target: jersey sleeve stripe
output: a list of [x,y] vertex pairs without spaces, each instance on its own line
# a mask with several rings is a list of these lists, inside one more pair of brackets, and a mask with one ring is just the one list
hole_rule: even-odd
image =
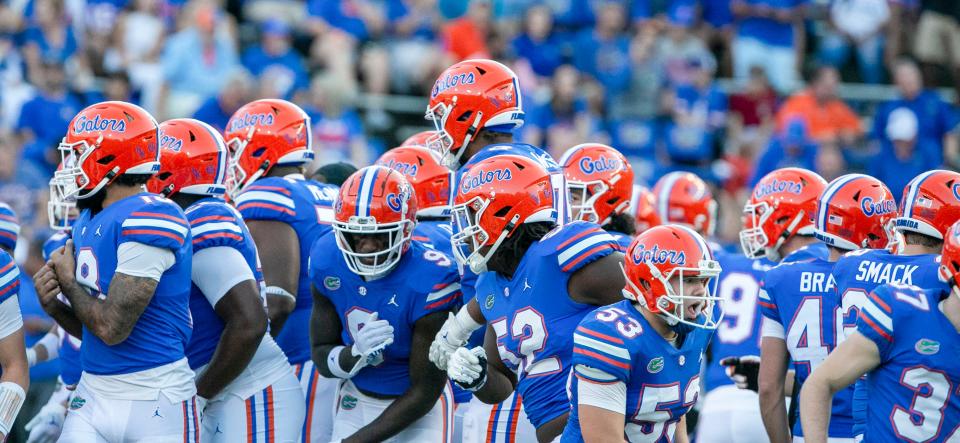
[[630,354],[625,348],[618,346],[606,343],[575,333],[574,336],[574,340],[575,346],[579,346],[583,348],[589,348],[603,353],[616,358],[628,361],[630,360]]
[[260,191],[247,191],[240,195],[237,199],[238,206],[253,201],[258,201],[271,203],[288,208],[288,209],[295,210],[296,206],[292,198],[272,192]]
[[6,286],[7,287],[0,286],[3,289],[0,289],[0,299],[2,299],[10,294],[10,293],[18,291],[20,285],[19,278],[12,283]]
[[5,267],[0,271],[0,287],[7,285],[13,280],[19,276],[19,270],[15,267],[13,262],[12,262]]
[[13,233],[0,230],[0,237],[8,238],[9,239],[13,241],[17,241],[17,236]]
[[420,236],[411,236],[412,240],[421,242],[425,242],[429,243],[430,241],[430,239],[426,237]]
[[262,185],[254,185],[247,188],[247,191],[254,191],[258,190],[274,192],[278,192],[288,196],[291,194],[290,190],[282,187]]
[[444,297],[451,293],[459,290],[461,286],[458,282],[452,282],[441,288],[435,291],[428,294],[426,299],[427,303]]
[[615,250],[614,246],[610,244],[603,244],[597,246],[564,265],[561,270],[565,272],[571,269],[584,260],[588,258],[597,253],[606,249],[611,249]]
[[888,333],[871,320],[869,316],[860,316],[864,323],[871,327],[875,332],[888,341],[892,341],[892,335]]
[[612,359],[600,354],[591,351],[583,348],[575,347],[573,353],[579,354],[595,359],[610,365],[627,370],[631,369],[629,363],[625,363]]
[[126,229],[122,231],[122,235],[156,235],[170,238],[176,240],[181,246],[186,238],[183,236],[179,236],[175,234],[165,231],[149,229]]
[[610,244],[611,246],[616,243],[611,235],[601,232],[595,232],[595,234],[580,240],[571,246],[564,248],[558,256],[558,260],[562,264],[570,260],[581,252],[597,244],[603,243],[605,242]]
[[262,208],[287,214],[291,216],[296,216],[295,211],[281,206],[265,203],[251,202],[241,204],[237,207],[241,212],[248,208]]
[[220,233],[214,233],[201,236],[193,238],[193,244],[195,245],[211,239],[218,238],[229,238],[236,241],[241,242],[245,239],[239,235],[234,234],[226,232]]
[[131,218],[126,220],[122,224],[122,228],[138,228],[142,227],[149,228],[157,228],[172,231],[184,236],[186,235],[188,231],[187,227],[179,224],[163,220],[140,218]]
[[236,218],[231,216],[210,215],[212,216],[207,216],[201,217],[191,221],[190,222],[191,225],[196,225],[212,221],[236,222]]
[[16,223],[17,221],[15,217],[8,215],[0,214],[0,220],[8,221],[9,222]]
[[229,231],[238,234],[243,233],[237,224],[229,222],[211,222],[197,225],[193,225],[191,231],[195,236],[211,232],[212,231]]
[[868,296],[869,300],[876,304],[880,308],[888,314],[892,314],[892,309],[881,299],[873,293],[869,293]]
[[892,320],[890,316],[879,308],[870,300],[865,300],[862,306],[863,311],[871,318],[874,320],[887,331],[893,332]]
[[456,291],[449,296],[440,300],[435,301],[426,305],[425,304],[425,309],[433,309],[442,306],[455,300],[457,297],[461,296],[461,291]]
[[765,308],[772,309],[777,309],[777,305],[773,303],[769,302],[766,302],[762,300],[757,301],[759,305]]
[[608,341],[614,343],[618,344],[622,344],[625,342],[623,340],[617,337],[610,336],[602,333],[585,328],[583,326],[579,326],[576,330],[577,333],[585,334]]
[[592,229],[588,230],[575,235],[562,243],[557,247],[557,251],[561,251],[568,245],[580,239],[581,238],[590,234],[601,232],[601,229],[597,228]]
[[574,371],[578,378],[584,378],[589,381],[594,382],[615,383],[619,380],[615,376],[601,369],[596,368],[583,364],[578,364],[574,366]]
[[183,225],[187,225],[188,223],[185,219],[167,214],[161,213],[149,212],[145,212],[140,211],[136,212],[132,212],[129,216],[133,217],[156,218],[168,220]]

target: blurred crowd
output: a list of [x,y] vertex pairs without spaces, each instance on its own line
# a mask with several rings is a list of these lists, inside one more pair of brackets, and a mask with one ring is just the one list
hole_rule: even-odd
[[[420,117],[437,73],[457,60],[483,56],[504,61],[520,75],[527,121],[518,137],[558,156],[566,149],[584,141],[606,142],[627,154],[640,181],[650,183],[664,173],[678,169],[694,171],[717,186],[723,202],[734,206],[752,180],[777,167],[795,164],[816,170],[829,179],[848,170],[866,170],[898,192],[906,179],[925,169],[956,163],[956,110],[933,86],[951,87],[960,82],[960,2],[939,0],[306,0],[7,0],[0,7],[0,200],[12,203],[25,226],[45,226],[46,183],[57,163],[56,147],[73,115],[87,104],[107,99],[136,102],[161,119],[191,116],[221,128],[237,107],[254,98],[281,97],[297,102],[311,113],[317,166],[343,160],[361,166],[427,123]],[[893,99],[845,102],[838,91],[840,83],[892,84]],[[395,96],[417,97],[407,110],[390,105]]]

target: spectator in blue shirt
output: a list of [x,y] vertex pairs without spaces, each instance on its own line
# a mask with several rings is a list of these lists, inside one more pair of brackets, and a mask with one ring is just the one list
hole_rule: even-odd
[[311,101],[305,110],[311,118],[313,148],[316,153],[315,162],[307,169],[312,170],[322,164],[343,161],[358,165],[367,165],[380,154],[373,151],[364,138],[364,130],[360,117],[352,106],[349,92],[344,90],[337,76],[325,75],[314,78],[311,84]]
[[257,77],[270,77],[271,85],[275,96],[289,99],[295,91],[308,86],[308,80],[306,68],[302,57],[291,46],[290,30],[285,22],[275,19],[271,19],[263,23],[260,44],[249,48],[243,55],[242,64],[250,73]]
[[552,33],[553,17],[549,7],[542,5],[538,5],[529,9],[525,15],[523,32],[511,42],[511,48],[515,57],[528,63],[535,74],[544,77],[551,77],[563,61],[563,51],[561,39]]
[[943,163],[944,152],[952,149],[950,145],[956,143],[955,138],[947,135],[958,125],[958,116],[954,109],[933,90],[924,89],[920,70],[916,63],[908,59],[900,59],[894,66],[893,75],[896,88],[899,94],[898,98],[880,105],[875,114],[872,135],[874,139],[890,143],[891,141],[886,135],[886,130],[891,113],[898,108],[907,108],[914,113],[918,122],[917,134],[918,148],[936,165]]
[[220,16],[220,12],[211,6],[203,5],[194,10],[191,24],[167,39],[162,58],[164,75],[168,92],[166,98],[166,113],[158,112],[162,115],[182,116],[192,114],[205,99],[220,92],[230,72],[239,65],[235,44],[235,38]]
[[332,27],[350,35],[357,41],[362,42],[382,32],[385,24],[383,11],[371,5],[369,0],[310,0],[307,5],[307,11],[313,23],[314,30],[322,33],[322,27]]
[[774,170],[785,167],[798,167],[816,171],[816,160],[818,145],[808,137],[804,120],[800,119],[793,119],[787,125],[783,133],[774,136],[770,141],[766,149],[758,160],[749,184],[751,188],[763,177]]
[[216,96],[208,98],[192,116],[192,118],[202,121],[212,126],[221,132],[225,130],[227,124],[233,113],[252,98],[251,93],[253,86],[253,81],[250,75],[243,69],[237,69],[231,75],[223,90]]
[[926,155],[923,143],[919,137],[919,130],[920,124],[917,115],[910,109],[903,107],[895,109],[889,113],[884,132],[885,138],[881,141],[879,154],[874,156],[869,167],[869,173],[886,184],[894,195],[896,201],[900,201],[904,187],[912,178],[925,171],[939,167],[940,163]]
[[620,3],[606,2],[600,8],[596,25],[593,29],[582,31],[576,40],[574,46],[574,66],[581,71],[592,76],[605,88],[607,98],[617,95],[628,87],[630,79],[630,65],[629,54],[630,40],[623,32],[625,24],[625,12],[623,7]]
[[572,146],[588,141],[600,141],[592,137],[601,131],[599,119],[589,112],[589,104],[582,91],[587,88],[582,82],[582,77],[570,64],[559,67],[552,79],[550,94],[546,100],[533,101],[528,109],[523,130],[523,141],[538,146],[558,156]]
[[38,93],[34,98],[23,104],[17,126],[18,133],[25,141],[39,141],[45,145],[58,143],[62,138],[70,121],[82,108],[82,103],[67,90],[64,70],[63,66],[55,62],[43,63],[38,77],[40,80]]
[[694,73],[692,84],[678,86],[674,91],[673,123],[667,125],[667,151],[672,160],[684,162],[700,162],[711,159],[715,141],[724,125],[727,108],[727,97],[713,85],[713,76],[716,68],[713,58],[693,58],[687,61]]
[[802,48],[795,44],[803,39],[803,20],[804,6],[807,0],[732,0],[731,9],[734,15],[737,31],[733,41],[733,54],[734,74],[737,79],[747,79],[751,66],[758,65],[763,67],[774,87],[781,93],[789,92],[796,87],[798,80],[798,69],[802,62]]
[[[446,65],[439,67],[442,63],[437,43],[438,31],[442,22],[442,18],[433,0],[388,0],[387,5],[387,14],[389,38],[383,41],[389,52],[389,67],[383,75],[389,74],[389,84],[394,91],[402,93],[414,93],[417,87],[433,81],[439,69],[446,69]],[[363,74],[376,74],[369,67]]]

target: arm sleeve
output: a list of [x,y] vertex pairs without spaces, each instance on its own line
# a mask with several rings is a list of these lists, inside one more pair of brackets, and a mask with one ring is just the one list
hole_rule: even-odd
[[[614,328],[608,327],[607,323],[591,320],[594,314],[590,314],[588,321],[584,321],[579,325],[574,333],[573,363],[576,377],[596,383],[610,383],[616,381],[628,382],[631,366],[631,355],[623,339]],[[580,366],[592,370],[579,370]]]
[[239,249],[245,246],[245,238],[240,215],[225,205],[219,205],[205,204],[187,214],[190,225],[194,253],[207,248],[218,247],[231,247]]
[[555,251],[558,263],[562,272],[574,272],[590,263],[618,251],[618,245],[617,240],[596,225],[588,223],[571,223],[563,228],[556,238]]
[[894,330],[893,313],[891,306],[891,289],[886,286],[881,286],[868,295],[861,308],[857,323],[857,331],[872,341],[877,345],[881,361],[885,361],[892,346]]
[[[449,265],[444,268],[444,273],[433,273],[439,276],[439,282],[432,286],[426,296],[422,296],[417,299],[417,305],[413,313],[413,321],[434,312],[446,310],[452,310],[462,302],[462,287],[459,273],[453,263],[453,259],[448,258]],[[435,262],[429,262],[431,266],[441,266]]]
[[[598,383],[580,378],[577,384],[578,404],[593,406],[625,415],[627,396],[626,382],[618,381],[611,383]],[[595,371],[604,372],[599,370],[587,367],[581,366],[576,367],[578,371],[586,371],[592,369]]]
[[221,298],[233,287],[246,280],[255,280],[253,273],[243,256],[235,248],[220,246],[201,250],[193,255],[191,276],[193,282],[205,296],[211,305],[215,307]]
[[237,208],[246,220],[273,220],[288,223],[294,223],[296,216],[296,204],[289,189],[280,186],[254,185],[247,188],[237,199],[235,203]]
[[181,248],[190,238],[189,225],[179,207],[168,200],[159,199],[147,203],[130,213],[122,222],[119,243],[134,242],[175,251]]
[[23,324],[21,314],[19,308],[19,298],[15,295],[8,298],[0,304],[0,341],[22,328]]
[[116,272],[135,277],[150,278],[159,281],[163,273],[174,265],[176,260],[173,252],[168,249],[141,243],[128,241],[123,243],[118,247]]
[[764,317],[761,326],[761,337],[769,337],[781,339],[785,340],[785,330],[783,325],[779,321],[770,319],[769,317]]

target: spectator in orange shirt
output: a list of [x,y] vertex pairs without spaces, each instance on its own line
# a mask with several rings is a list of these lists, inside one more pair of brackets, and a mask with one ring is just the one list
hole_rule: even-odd
[[835,68],[828,66],[821,66],[814,71],[809,83],[809,87],[793,95],[786,101],[778,112],[776,118],[778,131],[782,131],[788,121],[795,117],[803,119],[806,124],[810,137],[817,141],[836,141],[843,145],[850,145],[864,132],[859,118],[837,95],[837,86],[839,82],[839,74]]
[[487,35],[490,30],[492,13],[489,1],[484,0],[471,1],[466,14],[459,18],[451,21],[442,29],[442,41],[447,54],[454,59],[454,63],[462,60],[474,58],[489,58],[489,52],[486,42]]

